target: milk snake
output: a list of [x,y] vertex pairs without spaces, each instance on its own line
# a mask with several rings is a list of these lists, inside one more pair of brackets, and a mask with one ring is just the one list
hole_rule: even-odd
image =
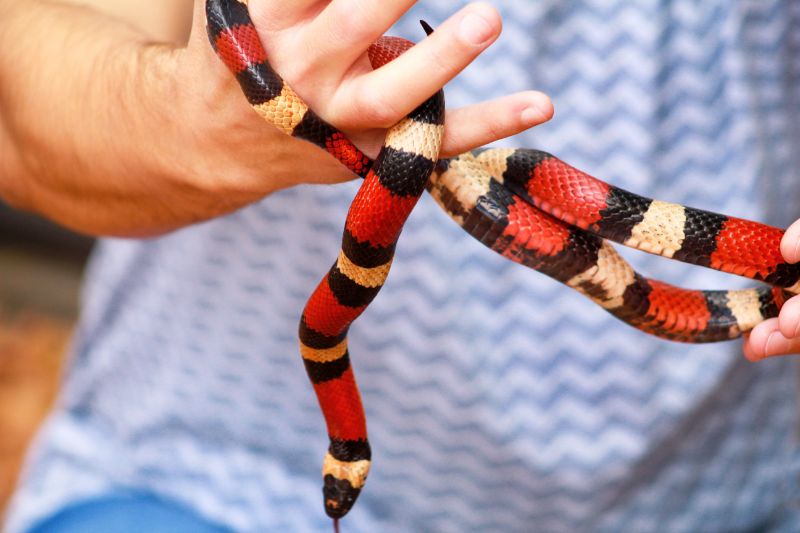
[[[322,147],[364,180],[350,208],[345,224],[340,254],[306,304],[299,326],[300,352],[326,421],[330,444],[323,466],[325,512],[335,520],[348,513],[366,480],[371,458],[363,409],[349,360],[347,329],[374,298],[387,277],[401,228],[425,188],[454,221],[486,246],[512,260],[535,269],[573,287],[631,326],[663,338],[692,343],[720,341],[737,337],[765,319],[776,315],[785,298],[800,291],[800,267],[784,263],[778,247],[784,230],[749,221],[645,198],[606,184],[541,151],[525,149],[479,150],[446,160],[437,159],[443,133],[444,99],[439,91],[388,131],[382,150],[373,162],[339,131],[316,116],[270,66],[247,9],[247,0],[206,0],[207,31],[214,50],[235,75],[250,105],[265,119],[285,133]],[[674,259],[763,281],[771,287],[733,291],[686,290],[640,276],[605,239]],[[384,36],[369,49],[370,60],[376,69],[412,46],[407,40]]]

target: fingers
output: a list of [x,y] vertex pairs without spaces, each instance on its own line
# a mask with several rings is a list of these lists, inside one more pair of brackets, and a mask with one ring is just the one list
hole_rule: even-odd
[[800,338],[787,338],[782,335],[778,326],[778,319],[773,318],[766,321],[758,325],[751,332],[745,343],[744,350],[745,357],[752,361],[757,361],[769,357],[800,353]]
[[782,335],[787,338],[796,338],[800,337],[800,298],[796,297],[792,297],[784,304],[780,311],[778,319],[778,326]]
[[250,0],[248,4],[248,10],[255,24],[260,30],[271,31],[279,31],[283,29],[289,28],[310,15],[317,6],[321,4],[320,0],[293,0],[286,2],[277,2],[265,0]]
[[314,42],[314,49],[319,50],[319,55],[325,62],[321,67],[334,64],[351,65],[414,4],[416,0],[384,0],[376,1],[354,0],[334,0],[320,13],[308,27],[308,34]]
[[[553,106],[549,96],[537,91],[525,91],[453,110],[446,110],[444,138],[439,156],[443,158],[452,157],[524,131],[549,120],[553,115]],[[373,131],[364,135],[350,133],[350,137],[369,157],[376,158],[383,141],[383,135],[375,136]]]
[[356,129],[368,123],[373,127],[390,127],[442,87],[462,70],[498,37],[501,29],[501,20],[496,10],[488,4],[476,3],[464,8],[445,22],[431,35],[395,60],[376,70],[351,79],[343,85],[331,101],[331,120],[344,129]]
[[450,157],[516,134],[549,120],[553,114],[553,107],[549,97],[541,92],[527,91],[447,112],[445,135],[440,157]]
[[[745,340],[744,353],[748,359],[754,361],[774,356],[794,354],[800,354],[800,297],[796,296],[787,301],[783,306],[777,318],[770,319],[756,326]],[[793,223],[786,231],[780,243],[781,254],[788,263],[797,263],[800,259],[800,220]]]
[[767,342],[771,336],[775,336],[776,331],[779,335],[778,322],[776,317],[765,321],[758,325],[745,336],[743,351],[746,358],[751,361],[758,361],[768,357],[767,346]]
[[754,328],[745,342],[744,353],[748,359],[754,361],[778,355],[800,354],[800,298],[794,297],[786,302],[777,317],[765,321]]
[[[368,47],[414,4],[416,0],[302,0],[286,3],[264,0],[250,0],[250,9],[268,52],[271,64],[311,108],[326,121],[341,129],[369,154],[378,149],[381,130],[395,124],[452,79],[498,38],[501,28],[501,20],[496,10],[488,4],[479,2],[468,5],[444,22],[430,35],[395,60],[373,71],[364,54]],[[452,156],[520,132],[549,119],[554,111],[549,98],[538,92],[528,91],[448,112],[442,156]],[[263,32],[269,18],[282,17],[283,28]]]
[[793,223],[786,231],[781,241],[780,249],[785,260],[790,263],[797,263],[800,259],[800,220]]

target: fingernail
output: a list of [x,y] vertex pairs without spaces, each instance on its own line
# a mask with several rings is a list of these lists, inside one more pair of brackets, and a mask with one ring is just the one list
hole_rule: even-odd
[[751,346],[748,351],[745,352],[745,354],[749,360],[754,362],[762,359],[767,356],[758,354],[755,349]]
[[484,43],[493,36],[493,32],[492,27],[487,20],[473,12],[464,15],[460,23],[459,29],[459,33],[462,39],[473,45],[479,45]]
[[521,119],[524,124],[535,124],[541,121],[543,114],[539,108],[531,106],[524,109],[521,113]]
[[757,362],[761,358],[755,354],[753,350],[752,346],[749,345],[749,341],[746,341],[744,346],[743,353],[746,359],[752,362]]
[[[781,333],[775,331],[769,334],[764,345],[764,356],[762,357],[767,357],[774,354],[770,349],[770,344],[773,339],[780,341],[775,337]],[[771,344],[775,344],[774,342]]]

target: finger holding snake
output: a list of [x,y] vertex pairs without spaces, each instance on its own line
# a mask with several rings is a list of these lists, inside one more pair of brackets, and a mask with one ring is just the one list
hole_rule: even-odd
[[[373,1],[338,0],[330,1],[303,1],[289,4],[267,0],[252,0],[248,6],[271,65],[321,118],[342,130],[369,155],[376,155],[386,129],[400,120],[460,72],[498,38],[502,23],[495,9],[483,2],[468,5],[437,27],[437,31],[396,60],[376,70],[371,67],[366,52],[370,45],[415,3],[408,0]],[[536,91],[525,91],[448,113],[442,156],[450,156],[520,132],[552,117],[552,105],[548,97]]]
[[[781,318],[776,317],[765,321],[755,327],[746,338],[744,346],[744,356],[751,361],[757,361],[774,356],[800,354],[800,336],[796,335],[785,336],[781,329]],[[800,302],[796,297],[786,302],[785,307],[792,303],[794,308],[800,307]],[[782,317],[784,313],[782,309],[781,313]]]
[[[744,354],[749,360],[755,361],[774,356],[800,354],[800,297],[793,297],[786,302],[781,309],[778,317],[766,321],[756,326],[746,338],[744,344]],[[800,261],[800,219],[787,229],[780,243],[781,254],[786,261],[793,264]]]

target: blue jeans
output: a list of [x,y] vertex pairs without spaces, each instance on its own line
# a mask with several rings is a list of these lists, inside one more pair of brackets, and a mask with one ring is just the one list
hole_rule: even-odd
[[74,504],[61,510],[33,527],[28,533],[217,533],[233,533],[230,529],[208,521],[182,505],[144,493],[122,492],[99,497]]

